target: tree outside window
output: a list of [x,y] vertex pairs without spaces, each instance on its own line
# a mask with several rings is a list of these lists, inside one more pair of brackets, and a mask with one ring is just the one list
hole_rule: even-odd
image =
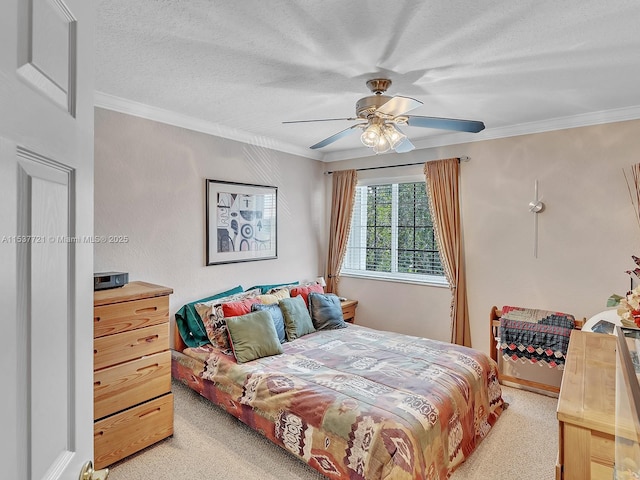
[[358,186],[349,241],[341,274],[368,276],[414,281],[422,283],[446,284],[443,269],[438,251],[424,182],[412,182],[408,183],[392,183]]

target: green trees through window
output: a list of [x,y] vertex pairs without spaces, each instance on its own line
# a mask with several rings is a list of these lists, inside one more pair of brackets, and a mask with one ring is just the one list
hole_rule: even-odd
[[439,276],[441,281],[444,274],[438,251],[424,182],[392,183],[376,185],[358,186],[350,236],[343,268],[344,273],[366,272],[414,277],[420,280],[429,280]]

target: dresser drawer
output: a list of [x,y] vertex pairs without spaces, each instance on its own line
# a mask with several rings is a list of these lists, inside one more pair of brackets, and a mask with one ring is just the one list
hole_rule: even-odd
[[171,390],[171,354],[169,350],[114,366],[99,370],[94,373],[94,418],[98,419],[167,393]]
[[169,316],[169,300],[168,296],[164,296],[98,306],[94,307],[94,338],[163,323],[168,322]]
[[161,397],[94,423],[94,447],[95,469],[100,469],[113,463],[156,442],[173,434],[173,395],[170,393]]
[[160,352],[169,349],[169,322],[162,324],[138,329],[94,339],[94,370],[98,370],[103,368],[121,363],[147,355]]

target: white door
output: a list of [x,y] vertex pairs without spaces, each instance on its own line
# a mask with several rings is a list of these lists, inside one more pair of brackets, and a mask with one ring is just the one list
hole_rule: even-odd
[[93,457],[92,319],[93,207],[93,38],[95,5],[93,0],[2,0],[0,11],[0,265],[1,317],[0,377],[3,390],[0,394],[0,477],[13,480],[77,480],[84,463]]

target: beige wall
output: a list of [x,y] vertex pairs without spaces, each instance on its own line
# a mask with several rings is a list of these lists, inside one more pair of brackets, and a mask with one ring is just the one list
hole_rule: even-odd
[[[564,311],[586,318],[605,309],[606,300],[611,293],[624,293],[629,285],[629,276],[623,272],[633,267],[632,254],[640,255],[640,228],[634,216],[622,170],[640,161],[640,120],[507,138],[412,152],[401,155],[384,155],[329,164],[330,170],[388,164],[418,162],[457,156],[469,156],[472,160],[461,165],[462,213],[473,346],[486,351],[489,347],[488,318],[490,306],[509,304]],[[342,278],[340,286],[342,295],[359,299],[358,320],[364,324],[448,340],[450,295],[446,289],[349,278]],[[546,210],[539,215],[538,258],[533,258],[534,215],[528,211],[528,203],[534,199],[534,182],[536,178]],[[378,173],[403,175],[422,171],[420,166],[373,171]]]
[[[471,160],[462,164],[462,211],[473,346],[489,351],[487,319],[491,305],[511,304],[566,311],[586,318],[604,309],[608,295],[628,289],[632,254],[640,254],[640,229],[634,217],[622,171],[640,160],[635,153],[640,151],[640,120],[416,151],[401,155],[383,155],[327,164],[96,108],[95,179],[95,235],[129,235],[127,244],[96,244],[95,249],[95,271],[114,270],[129,271],[131,280],[144,280],[172,286],[171,313],[185,303],[238,284],[248,287],[256,283],[309,279],[323,273],[331,176],[322,176],[324,170],[418,162],[455,156],[470,156]],[[204,178],[279,186],[279,259],[273,260],[204,267]],[[356,319],[364,325],[448,341],[450,292],[445,288],[342,277],[340,294],[360,301]],[[539,217],[538,258],[533,257],[533,215],[528,211],[536,178],[546,209]],[[421,166],[360,172],[361,177],[421,175]]]
[[[129,237],[128,243],[95,244],[94,271],[129,271],[130,280],[143,280],[172,287],[175,291],[170,300],[172,314],[186,303],[241,284],[246,288],[258,283],[273,283],[316,278],[323,268],[326,237],[324,227],[325,209],[323,163],[316,161],[220,138],[98,108],[95,112],[95,235],[125,235]],[[205,266],[205,178],[278,187],[278,259],[211,266]]]

